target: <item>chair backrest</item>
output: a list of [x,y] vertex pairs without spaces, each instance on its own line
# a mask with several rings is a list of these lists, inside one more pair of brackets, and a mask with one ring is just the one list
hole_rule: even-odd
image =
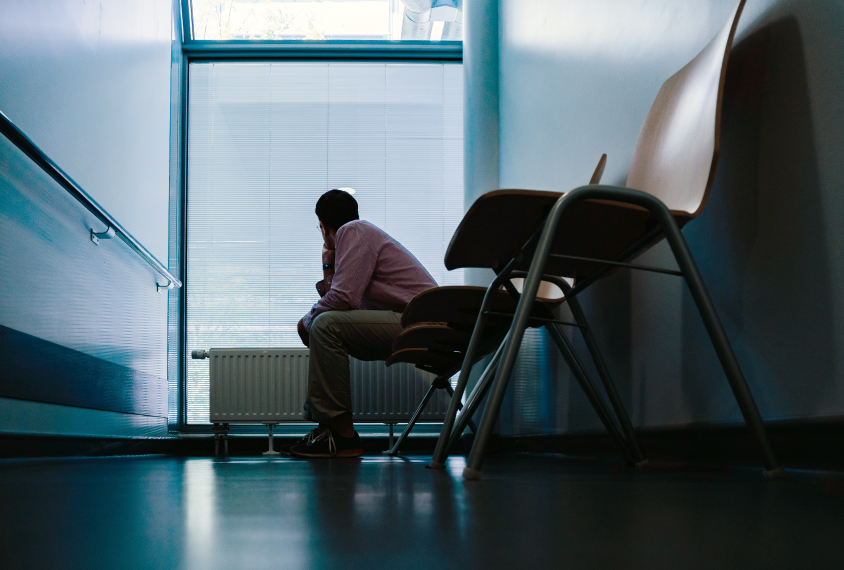
[[596,167],[590,180],[589,184],[592,185],[600,184],[605,168],[607,161],[607,154],[603,153]]
[[649,112],[636,146],[629,171],[627,186],[650,193],[664,202],[670,210],[696,216],[701,212],[707,201],[718,159],[722,97],[727,63],[736,28],[745,0],[740,0],[724,26],[698,55],[663,84]]

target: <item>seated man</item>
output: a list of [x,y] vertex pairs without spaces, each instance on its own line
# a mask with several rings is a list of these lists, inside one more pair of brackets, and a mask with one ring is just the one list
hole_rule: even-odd
[[291,454],[308,457],[356,457],[363,453],[360,437],[353,427],[349,356],[364,360],[386,360],[392,352],[392,344],[401,331],[401,313],[415,294],[438,285],[417,259],[399,243],[373,224],[359,219],[357,202],[348,192],[331,189],[318,199],[315,210],[324,241],[323,254],[324,279],[316,285],[321,298],[298,323],[298,331],[303,343],[310,348],[308,394],[305,405],[306,419],[320,423],[307,437],[288,448]]

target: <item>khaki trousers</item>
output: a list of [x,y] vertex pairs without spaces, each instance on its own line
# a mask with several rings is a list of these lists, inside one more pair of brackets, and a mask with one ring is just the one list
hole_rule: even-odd
[[386,360],[392,352],[393,342],[402,330],[401,313],[385,310],[350,310],[346,311],[329,311],[318,315],[312,324],[309,341],[310,345],[308,396],[304,406],[306,420],[319,421],[352,411],[349,356],[365,361]]

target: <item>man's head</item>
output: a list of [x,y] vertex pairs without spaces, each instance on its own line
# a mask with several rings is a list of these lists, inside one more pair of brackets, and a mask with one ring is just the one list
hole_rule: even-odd
[[342,190],[332,189],[322,195],[316,203],[315,212],[318,218],[328,229],[336,231],[343,225],[348,222],[359,219],[358,209],[358,205],[353,196]]

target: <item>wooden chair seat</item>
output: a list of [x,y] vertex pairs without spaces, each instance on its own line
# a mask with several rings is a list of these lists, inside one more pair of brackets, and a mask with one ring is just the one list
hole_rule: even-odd
[[[456,231],[446,253],[445,265],[449,270],[467,267],[502,268],[543,224],[550,208],[564,194],[551,192],[526,190],[498,190],[482,195],[473,205],[464,217]],[[649,211],[639,206],[604,200],[586,200],[575,204],[564,212],[550,253],[590,258],[623,261],[617,258],[630,246],[643,238],[657,226],[657,222]],[[596,263],[562,259],[550,257],[544,273],[578,279],[583,279],[604,266]],[[692,218],[688,213],[676,211],[672,213],[680,228]],[[529,256],[518,269],[527,270],[530,262]],[[518,218],[518,225],[508,222]]]
[[[445,286],[428,289],[416,295],[403,311],[401,325],[406,328],[421,323],[447,323],[450,327],[471,332],[476,322],[479,309],[487,288],[470,286]],[[512,315],[518,303],[505,291],[497,291],[490,305],[490,312]],[[552,311],[545,303],[538,302],[533,305],[531,316],[534,321],[531,326],[542,326],[549,320],[554,319]],[[510,318],[490,315],[489,319],[490,323],[507,325]]]

